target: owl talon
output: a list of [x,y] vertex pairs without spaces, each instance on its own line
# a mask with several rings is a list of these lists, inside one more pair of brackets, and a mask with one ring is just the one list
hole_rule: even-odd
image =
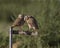
[[31,36],[32,35],[35,36],[33,35],[37,36],[38,34],[38,32],[32,32]]

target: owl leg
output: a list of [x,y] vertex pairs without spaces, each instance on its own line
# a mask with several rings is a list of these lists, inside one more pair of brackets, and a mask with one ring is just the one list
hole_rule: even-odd
[[38,35],[38,32],[36,28],[34,26],[33,29],[32,35]]
[[30,31],[31,27],[29,23],[28,26],[28,31]]
[[29,27],[28,30],[29,31],[32,29]]

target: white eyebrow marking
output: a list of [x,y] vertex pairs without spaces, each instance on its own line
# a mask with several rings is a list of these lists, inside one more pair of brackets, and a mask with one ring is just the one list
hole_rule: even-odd
[[23,16],[20,14],[19,13],[18,18],[21,18]]

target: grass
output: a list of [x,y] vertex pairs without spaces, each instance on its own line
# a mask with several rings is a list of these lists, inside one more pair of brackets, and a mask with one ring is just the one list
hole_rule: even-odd
[[[60,2],[57,0],[50,0],[52,1],[48,0],[43,1],[45,0],[38,0],[40,1],[36,0],[32,1],[33,0],[28,1],[30,0],[19,0],[21,1],[17,0],[18,1],[14,0],[9,1],[11,0],[0,0],[0,22],[1,20],[0,25],[0,48],[8,48],[9,40],[8,42],[9,38],[8,35],[9,35],[8,31],[9,33],[9,28],[13,22],[11,19],[11,15],[13,17],[17,17],[17,16],[20,12],[22,14],[23,13],[27,15],[31,15],[35,17],[38,23],[39,27],[39,36],[35,37],[37,36],[33,37],[34,36],[21,35],[13,35],[13,42],[14,44],[17,40],[18,42],[19,40],[20,44],[18,48],[49,48],[49,46],[50,46],[50,48],[54,46],[57,46],[55,45],[51,45],[51,47],[50,44],[52,44],[52,42],[54,42],[59,46],[55,48],[59,48],[60,46],[60,40],[59,42],[60,38]],[[27,30],[28,28],[27,24],[25,24],[23,28],[23,30]]]

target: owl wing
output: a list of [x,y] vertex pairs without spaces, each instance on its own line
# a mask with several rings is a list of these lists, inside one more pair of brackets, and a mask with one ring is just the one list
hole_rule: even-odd
[[37,29],[39,29],[37,21],[35,18],[31,18],[33,19],[32,22],[33,26]]
[[21,22],[21,19],[19,18],[17,18],[13,24],[14,25],[16,26],[20,24],[18,23]]
[[31,26],[36,28],[37,30],[38,28],[38,24],[36,20],[37,19],[31,18],[30,17],[29,21],[28,21]]

